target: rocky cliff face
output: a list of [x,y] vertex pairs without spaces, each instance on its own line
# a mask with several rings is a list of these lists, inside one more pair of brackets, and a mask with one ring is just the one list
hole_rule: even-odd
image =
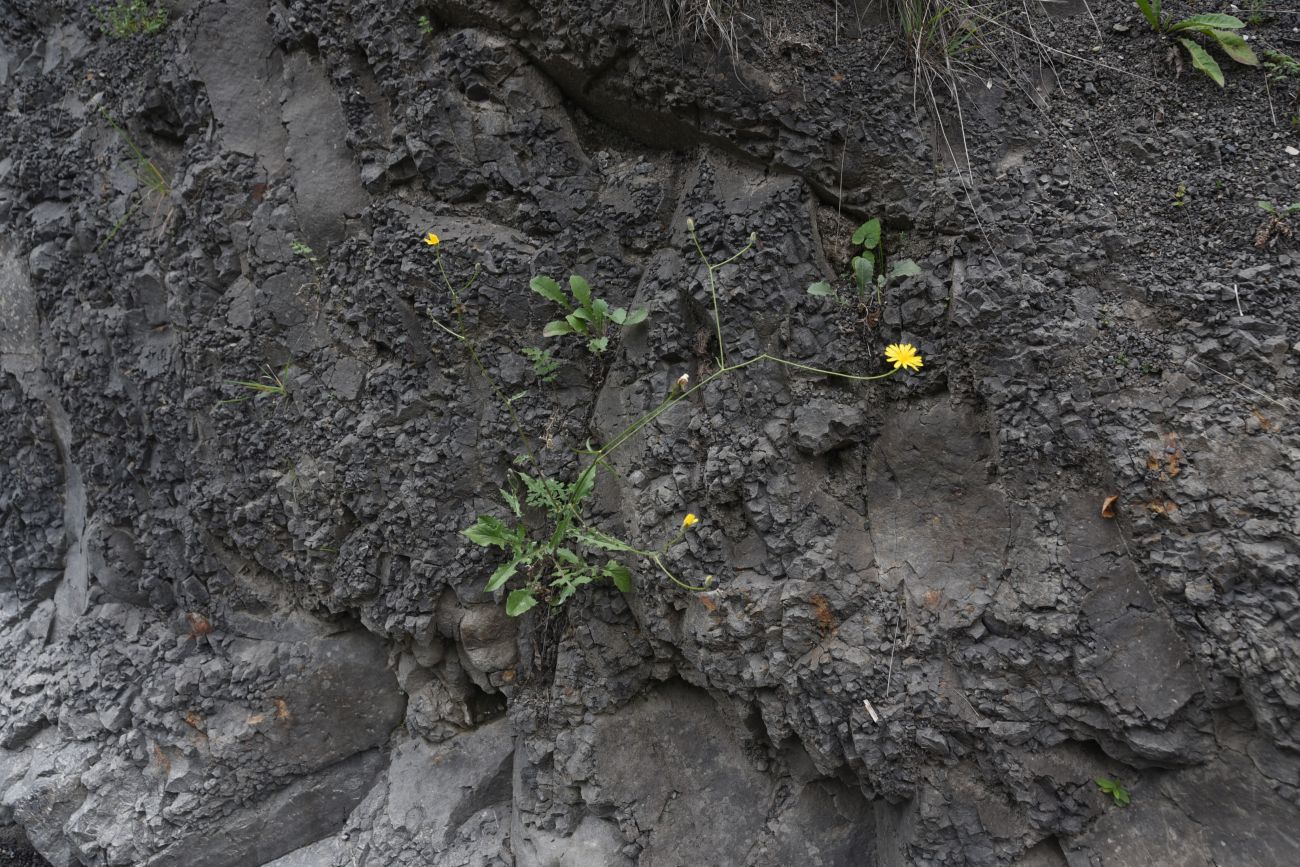
[[[111,35],[82,3],[5,0],[0,39],[0,860],[60,865],[1004,865],[1280,865],[1300,852],[1300,403],[1300,255],[1276,225],[1257,249],[1255,199],[1297,200],[1296,78],[1232,66],[1226,91],[1191,71],[1176,79],[1163,42],[1120,0],[1011,7],[976,23],[987,49],[956,56],[960,83],[948,90],[942,51],[918,68],[888,22],[854,3],[539,2],[180,0],[157,32]],[[684,226],[690,216],[714,262],[758,236],[757,247],[719,272],[726,350],[738,359],[769,351],[817,368],[879,373],[884,344],[911,341],[926,357],[920,373],[856,384],[785,366],[757,363],[694,394],[613,455],[587,510],[593,525],[654,548],[692,511],[702,520],[670,554],[672,569],[712,589],[690,594],[637,561],[632,592],[585,586],[563,607],[510,618],[484,581],[499,562],[458,532],[498,506],[495,494],[520,447],[509,416],[459,344],[431,321],[458,318],[534,440],[547,473],[572,478],[587,442],[602,443],[659,402],[680,374],[706,378],[719,351],[705,272]],[[650,310],[601,356],[539,332],[551,313],[528,279],[582,273],[611,302]],[[922,274],[890,285],[880,306],[810,297],[804,287],[845,273],[854,226],[882,216],[890,253],[916,259]],[[1254,23],[1255,45],[1296,52],[1292,13]],[[443,289],[428,231],[454,274],[482,273],[457,307]],[[518,350],[547,345],[563,366],[545,383]],[[1099,790],[1099,776],[1123,783],[1128,807]]]

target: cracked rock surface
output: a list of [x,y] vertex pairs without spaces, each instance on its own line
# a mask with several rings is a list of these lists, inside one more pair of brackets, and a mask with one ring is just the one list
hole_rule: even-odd
[[[1124,0],[1031,4],[979,26],[983,46],[952,90],[917,67],[883,14],[865,2],[714,3],[723,29],[695,28],[696,0],[434,0],[407,9],[379,0],[177,0],[162,31],[114,38],[85,3],[6,0],[0,35],[0,864],[299,867],[516,867],[1285,865],[1300,852],[1300,249],[1255,203],[1300,201],[1299,78],[1228,63],[1226,89],[1170,63],[1169,44]],[[647,550],[701,517],[663,563],[709,591],[685,592],[638,559],[629,594],[600,583],[515,619],[483,585],[500,560],[459,533],[479,514],[504,514],[496,494],[522,447],[499,395],[435,318],[469,335],[551,476],[573,478],[587,444],[607,442],[689,377],[768,352],[803,366],[756,362],[700,389],[610,455],[585,518]],[[650,311],[600,355],[540,332],[555,311],[527,287],[532,276],[582,274],[610,304]],[[922,272],[858,298],[847,277],[854,227],[880,216],[887,255],[914,259]],[[1251,45],[1300,55],[1295,14],[1279,8],[1250,24]],[[914,343],[925,367],[880,381],[848,382],[817,371],[882,372],[885,345]],[[757,238],[754,249],[717,271],[724,346],[687,217],[715,263]],[[457,302],[443,290],[438,261],[460,281],[482,268]],[[559,367],[540,377],[522,348],[547,347]],[[1174,14],[1232,11],[1225,3],[1169,3]],[[843,301],[806,294],[813,281],[832,281]],[[1100,790],[1098,777],[1123,783],[1127,807]]]

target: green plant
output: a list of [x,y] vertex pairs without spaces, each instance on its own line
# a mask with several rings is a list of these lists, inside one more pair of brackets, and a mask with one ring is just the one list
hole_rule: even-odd
[[[708,275],[718,337],[718,368],[692,388],[688,375],[681,375],[662,401],[597,448],[589,444],[580,454],[590,459],[569,483],[544,474],[531,441],[512,405],[484,363],[473,340],[464,331],[462,294],[475,282],[479,267],[459,291],[443,266],[440,237],[433,233],[426,234],[425,243],[435,248],[438,267],[456,317],[456,329],[429,314],[435,325],[463,345],[473,363],[505,408],[525,451],[517,461],[533,471],[511,470],[500,496],[511,517],[506,520],[483,514],[463,534],[477,545],[500,548],[508,556],[491,574],[485,589],[495,593],[517,577],[524,583],[508,591],[507,613],[516,617],[544,601],[553,607],[563,604],[578,587],[606,578],[626,593],[631,587],[631,570],[618,559],[598,560],[610,554],[647,559],[677,586],[692,592],[704,592],[714,581],[708,575],[698,587],[679,580],[667,567],[663,557],[699,521],[694,514],[686,514],[676,535],[657,549],[643,549],[589,525],[584,517],[584,506],[611,454],[670,409],[717,380],[755,364],[767,362],[825,376],[863,382],[888,378],[902,369],[920,370],[923,360],[911,344],[891,344],[884,354],[893,367],[883,373],[862,375],[825,370],[763,352],[737,363],[728,363],[718,310],[717,271],[754,246],[757,237],[752,233],[747,246],[729,258],[715,263],[703,252],[693,220],[687,220],[688,231]],[[557,303],[565,303],[557,285],[538,293]],[[578,288],[574,298],[583,304],[584,291]]]
[[239,387],[244,389],[250,393],[238,397],[220,401],[221,404],[231,404],[269,396],[282,397],[288,393],[284,379],[291,364],[286,363],[278,374],[268,365],[266,367],[267,373],[256,380],[226,380],[225,384]]
[[587,348],[594,354],[602,353],[608,348],[609,340],[606,329],[611,322],[621,327],[636,325],[644,321],[648,314],[646,309],[638,308],[629,312],[626,308],[611,308],[607,302],[593,295],[589,283],[576,273],[569,278],[569,299],[556,281],[544,275],[534,277],[530,282],[530,289],[567,310],[573,304],[572,311],[559,320],[550,321],[544,328],[543,336],[551,337],[572,334],[587,338]]
[[893,0],[891,13],[898,23],[905,41],[914,57],[932,55],[942,59],[955,57],[976,48],[979,28],[963,0]]
[[1180,34],[1197,34],[1212,38],[1230,58],[1242,65],[1258,66],[1260,61],[1241,35],[1230,31],[1240,30],[1246,26],[1245,22],[1230,15],[1215,13],[1194,15],[1179,21],[1173,21],[1162,15],[1162,0],[1135,0],[1136,4],[1150,25],[1156,32],[1173,35],[1188,53],[1194,68],[1202,71],[1221,87],[1225,85],[1224,75],[1217,61],[1197,42]]
[[[164,202],[170,199],[172,191],[167,179],[154,161],[148,158],[119,125],[102,109],[101,114],[128,147],[136,164],[136,175],[138,182],[155,196],[157,203],[155,207],[155,217]],[[96,248],[97,253],[110,243],[144,203],[146,196],[137,194],[135,202],[114,225],[111,231]]]
[[95,15],[100,19],[102,31],[107,35],[120,39],[142,33],[151,35],[158,32],[167,24],[168,12],[160,6],[150,9],[144,0],[118,0],[113,6],[103,6],[95,9]]
[[[850,275],[859,299],[863,298],[870,288],[874,288],[877,305],[883,303],[883,293],[888,284],[895,279],[920,274],[920,267],[911,259],[903,259],[895,263],[886,272],[881,220],[874,218],[859,226],[852,237],[852,242],[863,249],[850,262]],[[807,290],[808,294],[821,297],[834,297],[839,299],[839,294],[829,282],[821,281],[810,285]]]
[[541,383],[553,383],[563,362],[553,358],[547,350],[535,347],[523,347],[520,352],[531,362],[534,374]]
[[421,32],[425,35],[431,35],[433,31],[433,27],[430,19],[428,15],[422,15],[417,18],[417,24]]
[[1131,801],[1130,794],[1120,782],[1116,780],[1104,777],[1098,777],[1094,781],[1102,792],[1111,796],[1116,804],[1122,806],[1128,806]]
[[1188,201],[1188,191],[1185,183],[1180,182],[1174,191],[1172,205],[1174,207],[1184,207]]
[[1300,61],[1290,55],[1283,52],[1262,48],[1260,52],[1262,65],[1265,69],[1267,78],[1271,81],[1280,81],[1288,78],[1300,80]]
[[296,239],[291,242],[291,249],[294,254],[308,261],[315,270],[319,271],[321,267],[321,263],[314,251],[312,247],[301,241]]

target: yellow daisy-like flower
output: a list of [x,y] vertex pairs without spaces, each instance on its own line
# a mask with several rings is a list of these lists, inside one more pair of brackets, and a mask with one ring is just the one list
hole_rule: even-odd
[[686,529],[698,523],[698,517],[693,513],[688,513],[683,520],[681,528]]
[[922,366],[922,358],[912,344],[890,344],[885,351],[886,360],[893,364],[895,370],[902,368],[907,368],[918,372]]
[[436,246],[441,243],[438,235],[432,232],[428,232],[424,238],[425,243],[430,246]]

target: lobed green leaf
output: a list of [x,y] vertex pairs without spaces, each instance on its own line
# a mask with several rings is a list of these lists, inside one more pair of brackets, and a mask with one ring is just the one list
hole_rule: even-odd
[[508,616],[515,617],[519,616],[531,609],[537,604],[537,600],[531,591],[524,589],[518,589],[513,591],[507,596],[506,609]]

